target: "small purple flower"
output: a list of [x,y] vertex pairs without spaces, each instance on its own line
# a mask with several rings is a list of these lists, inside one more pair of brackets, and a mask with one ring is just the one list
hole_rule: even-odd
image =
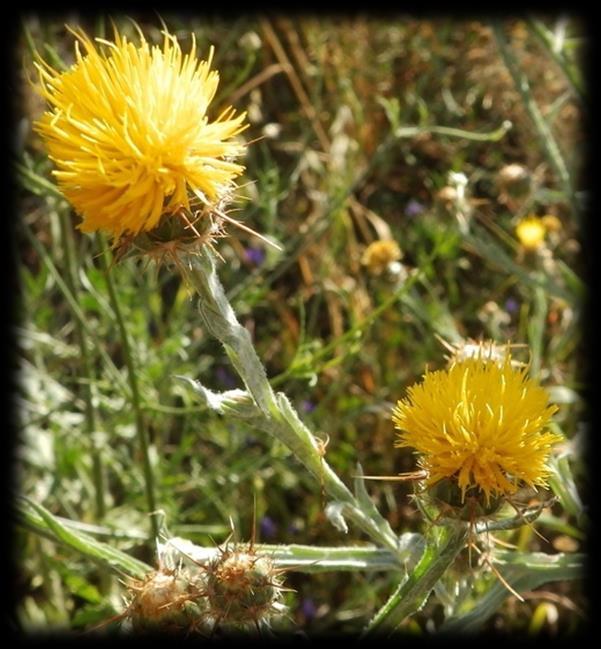
[[520,307],[518,301],[513,298],[508,298],[505,303],[505,311],[506,311],[511,314],[514,314],[518,312]]
[[412,218],[410,217],[415,217],[419,215],[424,212],[425,208],[421,203],[414,199],[411,199],[407,204],[404,211],[406,216]]
[[309,400],[303,400],[301,403],[301,407],[302,411],[306,413],[310,413],[314,411],[316,408],[316,404],[313,402]]
[[234,377],[226,368],[222,366],[218,366],[215,372],[217,379],[224,387],[228,388],[232,388],[236,387],[236,381]]
[[314,619],[317,613],[317,608],[314,602],[311,598],[307,597],[302,599],[300,607],[301,612],[306,622],[309,622]]
[[246,261],[254,265],[258,266],[262,264],[265,258],[265,251],[260,248],[250,247],[245,249],[244,253]]
[[278,525],[268,516],[263,516],[260,521],[260,530],[261,538],[266,540],[274,538],[278,530]]

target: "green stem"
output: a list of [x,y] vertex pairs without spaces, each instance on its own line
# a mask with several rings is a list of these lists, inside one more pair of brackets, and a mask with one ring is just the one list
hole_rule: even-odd
[[374,634],[383,632],[390,634],[409,616],[418,611],[425,603],[435,585],[465,546],[468,531],[466,525],[458,524],[442,527],[442,536],[438,544],[430,543],[419,562],[406,581],[401,584],[372,620],[363,634],[364,638]]
[[499,23],[495,21],[492,25],[493,31],[501,57],[514,82],[516,88],[521,96],[524,106],[534,125],[545,153],[561,184],[566,197],[571,204],[575,214],[579,213],[577,201],[568,169],[558,145],[533,96],[528,78],[525,73],[521,70],[517,61],[508,45]]
[[[252,543],[252,551],[259,555],[267,555],[278,568],[296,572],[313,573],[346,571],[387,572],[403,572],[407,567],[400,564],[396,555],[387,550],[371,546],[354,546],[334,547],[314,546],[294,544],[284,545]],[[160,546],[159,554],[172,557],[174,563],[188,561],[197,566],[202,566],[223,555],[224,549],[228,545],[205,547],[196,545],[185,539],[173,537]],[[409,563],[416,558],[410,553],[407,558]]]
[[[94,334],[84,314],[63,277],[52,261],[47,252],[38,239],[31,231],[27,224],[23,222],[23,230],[30,244],[34,249],[48,270],[50,275],[63,295],[69,308],[89,340],[94,338]],[[129,390],[129,387],[104,348],[101,346],[96,349],[104,364],[107,372],[115,383],[123,390]]]
[[[269,433],[284,443],[319,482],[327,494],[336,501],[332,509],[331,519],[341,529],[346,529],[341,515],[345,514],[375,540],[399,555],[398,539],[387,522],[372,505],[358,501],[325,460],[315,437],[303,423],[284,394],[273,392],[264,368],[253,347],[249,332],[238,322],[217,275],[212,254],[207,248],[200,253],[187,257],[181,265],[185,273],[187,282],[196,289],[200,297],[199,310],[206,329],[222,343],[231,362],[245,384],[253,402],[246,405],[246,409],[234,403],[234,412],[238,411],[256,427]],[[200,386],[196,388],[206,398],[209,394],[209,400],[216,397]]]
[[[86,437],[89,441],[92,464],[93,479],[95,490],[95,505],[97,519],[102,520],[106,512],[104,475],[101,457],[101,452],[96,439],[96,415],[93,403],[93,394],[95,377],[88,348],[87,338],[80,320],[75,319],[75,331],[83,365],[84,373],[87,378],[83,385],[83,394],[85,406],[84,420]],[[77,273],[78,261],[76,257],[75,244],[67,210],[59,209],[59,215],[61,234],[64,248],[64,258],[66,270],[65,281],[75,300],[78,301],[78,288]]]
[[[528,340],[531,353],[530,357],[529,374],[531,377],[536,378],[540,376],[541,368],[542,364],[544,340],[548,310],[547,298],[547,294],[542,288],[538,287],[533,291],[533,300],[532,309],[528,324]],[[543,271],[536,270],[534,274],[544,279]]]
[[148,433],[144,421],[137,375],[128,335],[111,272],[108,247],[104,238],[97,234],[97,240],[102,252],[101,256],[111,305],[114,311],[123,349],[128,375],[128,380],[131,391],[131,402],[134,413],[136,432],[142,454],[146,497],[151,523],[152,541],[159,535],[158,513],[156,503],[154,475],[150,458]]
[[500,127],[491,132],[479,133],[456,128],[436,125],[424,126],[400,127],[394,131],[395,137],[399,139],[415,137],[419,135],[428,134],[434,134],[480,142],[496,142],[501,140],[507,133],[512,128],[512,124],[509,120],[505,120]]
[[22,18],[21,23],[22,30],[28,50],[32,60],[35,60],[38,54],[30,29],[26,20]]

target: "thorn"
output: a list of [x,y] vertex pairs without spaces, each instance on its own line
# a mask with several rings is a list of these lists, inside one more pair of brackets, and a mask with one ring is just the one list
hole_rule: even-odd
[[403,481],[415,481],[422,480],[428,477],[428,473],[424,470],[419,470],[421,471],[417,471],[399,474],[395,476],[380,476],[358,475],[353,475],[352,478],[359,478],[373,480],[380,480]]
[[255,236],[267,244],[279,251],[283,251],[282,247],[272,241],[239,221],[228,216],[220,210],[215,209],[214,212],[228,222],[246,232]]

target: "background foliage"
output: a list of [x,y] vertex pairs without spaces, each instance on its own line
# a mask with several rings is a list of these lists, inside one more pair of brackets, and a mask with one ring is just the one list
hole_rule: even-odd
[[[450,341],[486,337],[529,345],[533,370],[561,406],[555,422],[569,441],[570,462],[580,488],[587,486],[577,448],[583,427],[581,313],[584,293],[579,214],[583,160],[583,27],[576,19],[551,17],[504,21],[497,27],[511,58],[501,56],[491,25],[480,21],[416,20],[409,17],[241,17],[229,20],[195,16],[161,16],[187,51],[193,29],[203,56],[214,43],[221,80],[213,115],[229,104],[248,112],[246,172],[237,207],[246,224],[284,246],[281,254],[238,230],[218,243],[221,278],[240,320],[250,331],[273,384],[285,391],[305,420],[327,443],[327,459],[348,484],[359,461],[367,474],[392,475],[415,468],[412,452],[393,448],[392,405],[427,367],[443,367],[445,351],[436,335]],[[19,258],[20,310],[17,327],[20,356],[18,475],[20,492],[131,555],[152,563],[142,469],[129,399],[124,355],[97,237],[82,235],[72,227],[79,221],[55,190],[47,157],[31,126],[44,109],[30,82],[36,83],[31,54],[35,50],[54,65],[73,61],[73,39],[63,24],[82,25],[90,34],[111,36],[109,20],[72,15],[56,18],[26,16],[18,46],[19,71],[17,141],[20,188]],[[221,347],[201,329],[194,300],[174,273],[130,259],[110,271],[133,348],[152,448],[159,503],[168,531],[203,545],[224,542],[232,524],[239,538],[248,541],[256,518],[256,538],[269,543],[342,544],[346,539],[324,518],[321,486],[305,473],[282,445],[200,408],[174,375],[187,375],[218,391],[239,386]],[[121,611],[119,582],[74,552],[19,527],[15,531],[19,562],[17,623],[24,628],[82,628]],[[359,630],[392,591],[390,574],[288,574],[290,618],[282,627],[299,625],[308,632]],[[524,605],[509,597],[489,624],[496,629],[562,633],[581,624],[585,601],[578,582],[558,583],[533,592]],[[527,526],[505,538],[525,550],[576,552],[585,537],[579,510],[556,506],[544,514],[539,525],[544,541]],[[368,491],[396,532],[422,529],[422,520],[408,498],[410,485],[374,481]],[[391,236],[403,250],[401,273],[419,269],[420,279],[404,294],[400,274],[373,275],[360,260],[368,244]],[[517,221],[528,214],[556,216],[559,224],[536,254],[524,252],[514,234]],[[516,162],[529,173],[529,188],[518,197],[503,183],[501,169]],[[441,606],[433,600],[408,625],[415,631],[437,628]],[[160,42],[160,22],[155,16],[133,15],[148,40]],[[466,201],[461,204],[448,172],[463,173],[468,180]],[[519,91],[511,72],[512,58],[529,80],[528,94]],[[112,16],[120,29],[135,32],[127,18]]]

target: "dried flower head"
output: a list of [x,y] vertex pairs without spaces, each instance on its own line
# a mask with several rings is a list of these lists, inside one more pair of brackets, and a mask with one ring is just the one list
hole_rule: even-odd
[[216,205],[233,190],[235,180],[244,168],[231,160],[244,152],[245,146],[232,139],[244,129],[244,114],[235,116],[233,108],[227,108],[212,122],[207,113],[219,82],[218,72],[210,70],[213,49],[206,61],[197,61],[194,36],[190,52],[184,56],[176,38],[165,30],[162,47],[149,45],[140,32],[138,47],[115,29],[114,42],[96,39],[100,50],[82,30],[70,30],[77,38],[75,63],[65,72],[58,72],[43,61],[38,62],[42,93],[50,108],[36,124],[57,169],[53,172],[64,195],[83,218],[80,229],[85,232],[101,230],[117,238],[149,231],[157,226],[163,214],[173,214],[183,209],[190,213],[190,194],[205,205]]
[[516,234],[523,248],[527,251],[534,251],[540,248],[544,243],[546,231],[546,227],[542,220],[534,216],[529,216],[519,222],[516,228]]
[[499,171],[497,179],[500,189],[515,198],[525,197],[530,190],[532,181],[530,171],[521,165],[513,163],[505,166]]
[[370,273],[375,275],[379,275],[386,271],[390,264],[400,259],[402,255],[400,248],[395,240],[378,240],[371,243],[364,252],[361,261],[363,265],[365,265]]
[[184,571],[178,568],[172,569],[161,568],[148,574],[144,580],[133,580],[129,585],[131,600],[124,615],[131,621],[134,630],[147,631],[151,630],[172,631],[186,631],[197,626],[204,616],[204,608],[198,583]]
[[454,362],[449,369],[426,373],[422,382],[409,388],[407,397],[397,403],[393,411],[393,421],[400,432],[396,446],[413,447],[420,455],[420,465],[428,473],[427,484],[431,486],[446,478],[456,482],[464,500],[466,491],[472,487],[480,490],[488,502],[491,497],[509,496],[525,483],[530,486],[543,485],[549,472],[546,464],[552,445],[563,439],[560,435],[543,430],[558,407],[548,405],[548,393],[537,382],[527,376],[527,368],[517,368],[512,365],[510,354],[503,359],[490,359],[480,356]]

